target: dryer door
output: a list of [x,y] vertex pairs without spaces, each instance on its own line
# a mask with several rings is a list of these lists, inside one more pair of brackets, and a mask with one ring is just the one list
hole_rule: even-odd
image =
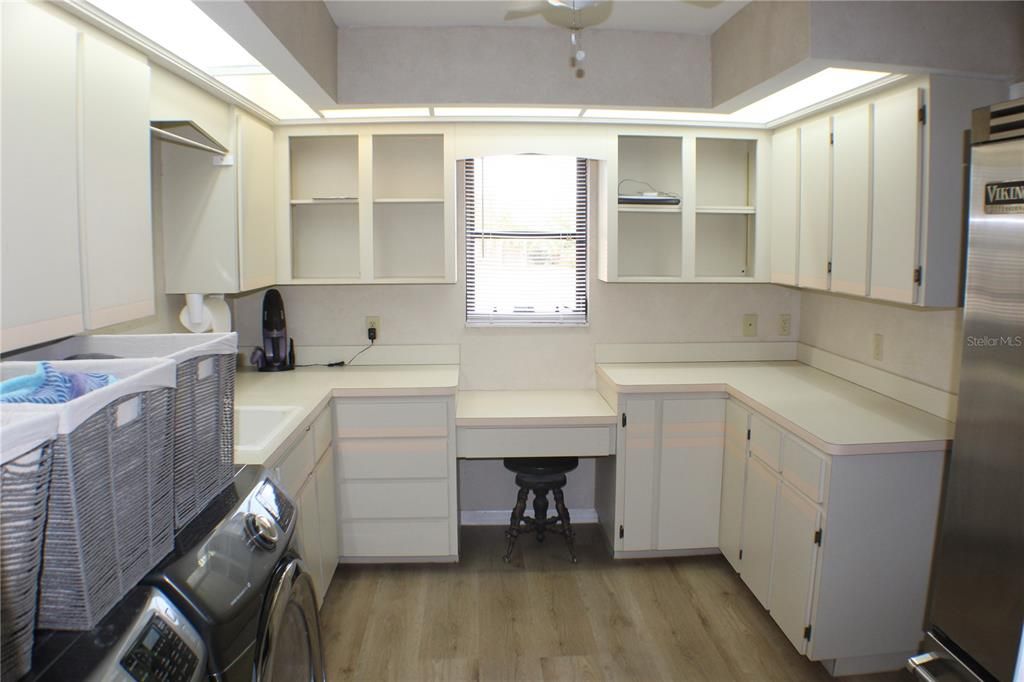
[[303,562],[297,558],[292,558],[283,564],[276,572],[268,593],[256,653],[255,682],[325,682],[318,615],[313,581]]

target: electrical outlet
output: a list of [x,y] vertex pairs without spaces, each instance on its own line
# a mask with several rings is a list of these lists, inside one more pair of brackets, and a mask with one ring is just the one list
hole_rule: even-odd
[[873,334],[872,347],[872,356],[875,361],[883,361],[883,344],[884,338],[882,334],[875,333]]
[[779,319],[779,327],[778,331],[780,336],[787,337],[791,335],[791,314],[780,314]]
[[376,338],[379,339],[381,334],[381,318],[378,316],[368,316],[365,318],[366,322],[365,327],[367,331],[372,328],[376,330]]
[[742,330],[743,328],[743,336],[748,337],[757,337],[757,326],[758,314],[745,314],[743,317]]

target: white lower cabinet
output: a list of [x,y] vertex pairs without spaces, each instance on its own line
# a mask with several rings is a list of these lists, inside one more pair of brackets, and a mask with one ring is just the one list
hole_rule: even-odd
[[791,642],[801,654],[805,653],[809,634],[805,629],[809,626],[811,600],[813,589],[818,546],[821,536],[821,514],[818,508],[809,502],[787,484],[779,484],[776,502],[775,524],[773,540],[773,557],[770,587],[771,600],[769,607],[773,618]]
[[622,551],[661,551],[710,549],[718,545],[719,517],[726,400],[722,398],[659,397],[620,397],[620,406],[626,417],[626,426],[620,433],[618,468],[623,481],[623,512],[621,526]]
[[726,407],[725,442],[722,469],[719,532],[719,547],[722,553],[736,571],[740,571],[741,559],[740,550],[743,515],[743,500],[746,477],[746,461],[748,453],[748,432],[750,424],[750,413],[735,401],[729,400]]
[[454,414],[454,402],[450,396],[337,399],[335,406],[337,521],[337,554],[341,561],[377,561],[417,559],[455,559],[458,554],[457,534],[458,530]]
[[829,456],[764,417],[730,399],[726,412],[726,433],[721,490],[719,545],[723,554],[798,651],[836,675],[891,670],[915,650],[922,633],[930,564],[937,524],[944,452],[886,453]]
[[274,475],[287,494],[296,502],[298,509],[298,523],[295,530],[297,548],[312,577],[318,605],[322,605],[338,563],[337,516],[335,507],[334,462],[330,423],[332,414],[329,408],[324,408],[303,432],[299,439],[274,467]]
[[774,521],[779,484],[777,475],[760,461],[752,456],[748,461],[742,516],[744,529],[741,546],[741,577],[762,605],[769,609],[771,593],[772,557],[774,530]]

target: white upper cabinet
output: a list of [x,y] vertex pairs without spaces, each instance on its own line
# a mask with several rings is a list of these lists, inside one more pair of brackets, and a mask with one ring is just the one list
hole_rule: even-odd
[[[773,134],[773,165],[772,282],[793,284],[792,253],[797,252],[799,286],[923,306],[956,307],[960,302],[966,168],[964,162],[965,132],[970,124],[972,109],[1006,99],[1006,86],[998,81],[932,75],[808,118]],[[793,172],[799,177],[794,200]],[[793,225],[799,224],[799,236],[793,237]],[[794,148],[798,148],[799,163],[794,163]]]
[[772,159],[771,242],[771,264],[770,281],[777,284],[796,285],[799,231],[800,201],[800,129],[795,127],[774,134],[772,140]]
[[0,2],[2,41],[2,213],[0,217],[0,257],[2,261],[2,350],[6,351],[83,331],[78,195],[77,31],[40,7],[26,3]]
[[833,117],[833,176],[842,180],[834,185],[832,207],[831,290],[860,296],[867,295],[871,215],[871,115],[872,105],[865,103],[837,112]]
[[[274,191],[273,180],[274,154],[272,130],[265,124],[238,110],[211,108],[212,130],[202,118],[197,123],[215,137],[213,130],[226,130],[228,135],[217,139],[230,150],[234,163],[223,163],[211,153],[166,142],[160,142],[160,205],[164,246],[166,293],[236,293],[275,284],[276,275],[275,232],[273,222]],[[169,81],[159,86],[166,90]]]
[[873,166],[872,245],[870,296],[874,298],[904,303],[915,303],[916,277],[920,214],[922,126],[917,116],[922,104],[920,89],[912,88],[877,99],[874,104]]
[[307,284],[386,283],[451,283],[456,281],[455,163],[450,128],[439,126],[407,126],[400,130],[394,128],[321,126],[290,129],[277,135],[277,158],[285,160],[278,172],[278,185],[290,199],[279,203],[278,224],[279,280],[284,283]]
[[800,128],[800,192],[798,284],[802,287],[827,289],[830,251],[831,149],[830,140],[831,120],[827,116],[804,123]]
[[81,154],[80,158],[81,214],[85,327],[94,329],[153,314],[155,306],[151,212],[149,104],[150,68],[144,57],[110,39],[84,34],[81,43]]

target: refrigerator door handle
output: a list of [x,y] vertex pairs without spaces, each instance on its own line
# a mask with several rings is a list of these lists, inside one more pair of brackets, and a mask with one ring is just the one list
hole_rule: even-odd
[[915,675],[915,677],[923,682],[937,682],[937,679],[924,667],[930,663],[943,659],[943,657],[938,652],[926,652],[909,658],[906,665],[907,669]]

